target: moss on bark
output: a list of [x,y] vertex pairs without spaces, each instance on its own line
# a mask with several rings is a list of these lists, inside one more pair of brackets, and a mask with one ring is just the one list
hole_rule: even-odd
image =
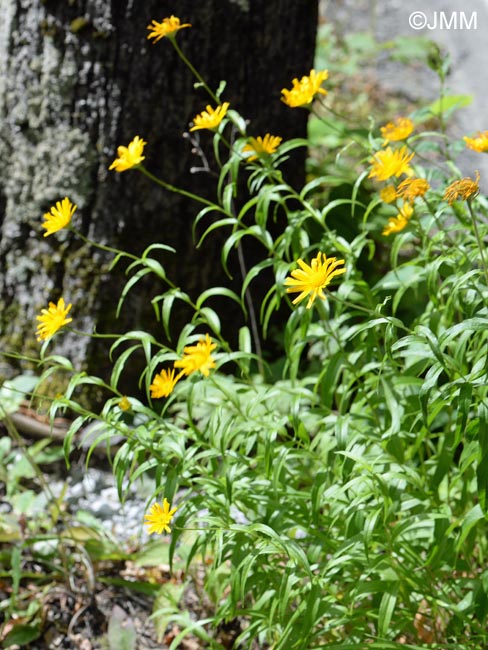
[[[40,225],[44,211],[66,195],[79,206],[73,222],[87,236],[138,254],[150,243],[161,242],[174,246],[180,254],[166,260],[168,276],[194,296],[210,285],[223,282],[218,262],[223,234],[197,253],[194,249],[190,224],[199,207],[176,195],[165,193],[137,172],[116,173],[107,171],[118,144],[127,144],[136,134],[148,141],[146,164],[166,181],[205,196],[213,196],[208,176],[188,171],[196,164],[188,141],[181,137],[191,119],[209,102],[202,89],[195,89],[193,79],[168,42],[148,43],[146,25],[154,18],[159,20],[175,11],[172,4],[151,0],[142,4],[128,1],[87,0],[83,3],[60,0],[2,0],[2,20],[0,27],[0,251],[0,348],[28,354],[38,349],[35,316],[48,302],[62,296],[73,305],[73,325],[88,332],[94,327],[122,331],[153,323],[151,297],[162,290],[159,282],[147,282],[132,294],[119,324],[113,323],[116,300],[125,280],[122,264],[113,275],[107,274],[108,257],[82,246],[66,231],[44,239]],[[280,102],[280,91],[292,78],[307,73],[312,65],[318,1],[273,0],[253,3],[215,0],[205,3],[180,0],[177,13],[194,27],[182,31],[178,42],[213,87],[226,78],[225,98],[251,120],[250,135],[271,131],[286,137],[305,136],[306,111],[292,111]],[[109,373],[106,348],[67,332],[54,338],[50,352],[67,355],[77,367]],[[303,157],[287,170],[292,183],[299,184],[304,176]],[[2,360],[3,374],[18,371],[18,363]],[[240,327],[237,314],[226,319],[229,329]],[[175,332],[183,325],[186,314],[176,314]],[[211,138],[202,134],[202,141],[210,146]]]

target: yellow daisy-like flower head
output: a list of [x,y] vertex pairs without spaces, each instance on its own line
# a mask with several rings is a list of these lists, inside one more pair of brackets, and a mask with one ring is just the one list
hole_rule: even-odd
[[385,228],[382,233],[385,236],[402,231],[407,225],[413,213],[413,209],[410,204],[406,203],[399,211],[399,212],[396,216],[389,219],[388,224]]
[[346,272],[346,268],[337,268],[345,262],[332,257],[328,259],[324,253],[319,252],[317,256],[312,260],[310,266],[300,259],[296,260],[301,269],[296,269],[291,272],[291,277],[286,278],[284,284],[288,286],[286,293],[301,292],[292,302],[296,304],[308,296],[309,298],[306,308],[310,310],[317,296],[325,301],[326,297],[323,290],[327,287],[335,276],[342,274]]
[[207,105],[206,110],[193,118],[193,125],[189,131],[193,131],[201,129],[205,129],[214,130],[219,126],[226,114],[229,107],[229,102],[224,102],[223,104],[218,106],[214,109],[209,105]]
[[66,197],[61,201],[56,202],[55,206],[51,207],[49,212],[45,213],[43,217],[45,221],[41,226],[46,229],[46,231],[43,236],[46,237],[64,228],[70,224],[73,215],[77,208],[77,204],[72,204],[70,200]]
[[467,147],[475,151],[480,152],[488,152],[488,130],[483,132],[478,132],[477,136],[473,138],[467,136],[463,137]]
[[142,155],[145,145],[148,143],[144,141],[138,136],[134,137],[127,147],[123,146],[119,146],[117,149],[118,158],[115,159],[109,168],[109,170],[115,169],[118,172],[122,172],[136,166],[142,162],[146,157]]
[[180,23],[180,19],[172,15],[168,18],[164,18],[162,22],[158,23],[156,20],[152,20],[151,24],[146,27],[150,32],[146,39],[154,38],[154,43],[167,36],[170,37],[182,28],[191,27],[190,23],[182,24]]
[[427,180],[422,178],[407,178],[398,185],[397,192],[398,196],[411,203],[418,197],[423,197],[426,192],[431,188]]
[[171,529],[169,526],[173,518],[177,508],[170,509],[170,505],[167,499],[164,498],[162,507],[157,503],[153,504],[150,509],[150,512],[144,516],[145,524],[148,528],[148,533],[150,534],[154,533],[161,534],[164,532],[171,533]]
[[36,318],[39,322],[37,329],[37,340],[40,341],[49,339],[52,336],[62,327],[72,321],[72,318],[65,318],[73,305],[70,304],[65,307],[64,298],[59,298],[57,305],[50,301],[48,309],[42,309],[40,314]]
[[479,187],[478,183],[480,178],[480,174],[477,170],[475,173],[475,181],[469,177],[466,177],[460,180],[455,181],[446,188],[443,198],[446,201],[451,205],[454,201],[463,200],[470,200],[476,197],[479,192]]
[[388,142],[405,140],[414,131],[414,124],[409,118],[401,117],[397,117],[394,123],[390,122],[380,128],[381,134],[384,139],[384,145],[388,144]]
[[387,147],[386,149],[376,152],[371,160],[372,167],[368,177],[375,178],[380,181],[387,180],[393,176],[398,177],[403,174],[412,175],[413,171],[409,165],[415,153],[408,153],[406,146],[404,146],[399,149],[392,150],[391,147]]
[[316,71],[313,68],[308,76],[303,76],[300,80],[295,77],[292,81],[292,87],[290,90],[285,88],[281,90],[282,96],[281,100],[290,107],[300,107],[311,103],[316,94],[326,95],[327,91],[320,86],[328,77],[328,70]]
[[174,363],[175,368],[181,368],[184,375],[189,375],[194,372],[199,370],[206,377],[209,375],[210,369],[215,367],[215,361],[210,353],[217,347],[211,340],[207,332],[205,337],[200,339],[196,345],[188,346],[184,348],[184,357]]
[[380,197],[383,202],[387,203],[391,203],[396,200],[397,196],[397,192],[394,186],[390,185],[388,185],[380,191]]
[[131,408],[131,404],[129,400],[126,396],[124,396],[119,400],[118,405],[118,407],[123,411],[129,411]]
[[170,371],[163,369],[160,373],[155,376],[151,385],[150,384],[151,397],[156,399],[169,396],[172,392],[176,384],[183,374],[181,373],[175,377],[175,370],[171,369]]
[[268,133],[263,137],[259,136],[256,138],[250,138],[248,143],[243,148],[243,152],[254,152],[254,154],[247,159],[251,162],[263,155],[270,155],[276,152],[282,140],[282,138],[278,136],[273,136]]

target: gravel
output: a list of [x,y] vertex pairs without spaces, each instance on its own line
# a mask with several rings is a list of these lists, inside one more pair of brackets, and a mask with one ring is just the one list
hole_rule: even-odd
[[113,473],[94,467],[75,466],[66,480],[52,481],[50,487],[55,495],[59,495],[67,484],[64,501],[73,517],[83,522],[90,523],[90,517],[96,518],[101,528],[110,536],[120,542],[130,543],[135,542],[144,543],[148,538],[147,532],[143,524],[143,519],[148,500],[151,493],[151,485],[140,484],[130,486],[125,501],[121,504],[118,495]]

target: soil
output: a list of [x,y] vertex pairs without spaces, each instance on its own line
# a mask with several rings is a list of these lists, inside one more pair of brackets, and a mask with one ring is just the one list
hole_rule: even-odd
[[[90,468],[85,467],[83,453],[77,452],[69,470],[62,459],[42,466],[43,475],[57,498],[63,492],[64,520],[79,526],[78,514],[81,510],[98,522],[101,533],[116,539],[117,545],[113,552],[114,559],[107,559],[107,547],[103,546],[103,559],[96,561],[97,553],[89,545],[94,539],[74,541],[66,538],[66,523],[59,522],[55,533],[65,539],[66,553],[69,557],[69,571],[64,570],[61,556],[51,561],[49,576],[45,573],[48,562],[41,563],[32,551],[36,537],[43,538],[33,528],[25,515],[16,516],[22,539],[22,577],[18,589],[17,601],[22,601],[22,612],[40,603],[40,609],[29,618],[9,617],[0,608],[0,646],[16,625],[39,627],[39,637],[21,647],[29,650],[167,650],[182,631],[178,625],[170,624],[158,633],[151,616],[158,590],[164,585],[184,589],[177,606],[194,621],[208,618],[212,613],[212,604],[203,597],[203,569],[195,566],[189,578],[180,567],[171,571],[168,563],[142,565],[131,558],[138,558],[138,552],[147,548],[148,536],[142,524],[146,495],[135,490],[129,493],[123,505],[119,503],[112,473],[102,454],[93,456]],[[19,537],[4,540],[0,534],[0,603],[12,596],[13,584],[8,567],[14,539],[18,546]],[[210,633],[223,648],[238,648],[234,642],[242,631],[240,621],[233,621]],[[38,438],[46,422],[23,407],[15,421]],[[0,464],[0,522],[5,514],[11,516],[15,511],[1,477],[7,478],[12,466]],[[198,650],[209,646],[198,638],[190,634],[178,641],[176,647],[185,650]],[[22,479],[17,492],[27,491],[42,494],[42,487],[37,477]],[[0,422],[0,437],[9,435]],[[63,422],[57,422],[59,432],[63,429]],[[25,438],[28,447],[34,440]],[[9,529],[0,525],[0,532]],[[21,646],[12,645],[13,650]]]

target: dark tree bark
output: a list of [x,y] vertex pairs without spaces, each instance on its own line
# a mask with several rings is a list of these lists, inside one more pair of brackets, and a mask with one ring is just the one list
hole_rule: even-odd
[[[156,44],[146,40],[148,23],[175,14],[193,26],[178,33],[179,44],[213,89],[223,80],[228,81],[223,98],[250,120],[249,135],[271,132],[287,138],[305,136],[307,111],[287,108],[280,100],[280,90],[312,68],[317,17],[317,0],[210,0],[206,2],[151,0],[0,0],[0,161],[0,348],[37,356],[39,345],[35,339],[36,315],[51,300],[56,301],[61,295],[72,304],[73,325],[81,330],[111,331],[145,326],[155,288],[145,285],[129,294],[120,322],[114,326],[114,312],[120,288],[124,284],[123,264],[108,274],[111,257],[90,248],[66,230],[44,239],[41,224],[43,213],[66,195],[79,206],[73,224],[94,240],[140,254],[149,243],[160,242],[176,247],[179,256],[166,255],[164,261],[168,274],[175,283],[194,296],[207,286],[222,283],[219,255],[222,242],[217,239],[195,255],[190,226],[199,206],[158,187],[134,170],[119,174],[108,170],[118,146],[138,135],[148,142],[145,152],[147,167],[166,181],[201,195],[212,196],[214,183],[207,175],[188,172],[197,163],[188,140],[182,137],[191,119],[211,102],[202,88],[194,89],[194,80],[166,38]],[[67,332],[55,338],[50,351],[67,355],[76,363],[100,370],[100,349],[89,340]],[[297,187],[304,178],[304,152],[287,168],[288,180]],[[0,375],[12,374],[12,361],[0,360]],[[202,132],[201,141],[211,144],[211,134]]]

